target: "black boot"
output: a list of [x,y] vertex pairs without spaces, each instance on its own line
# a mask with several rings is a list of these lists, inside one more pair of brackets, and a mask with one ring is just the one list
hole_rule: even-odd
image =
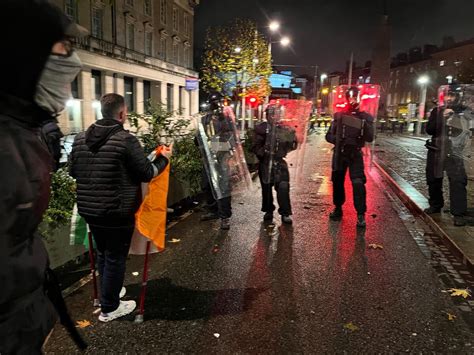
[[221,224],[220,226],[221,230],[229,230],[230,228],[230,218],[221,218]]
[[284,216],[281,216],[282,223],[290,225],[293,223],[291,217],[286,215],[282,215]]
[[337,206],[336,206],[332,212],[330,213],[329,218],[336,221],[341,219],[343,215],[342,208]]
[[204,214],[200,217],[200,221],[207,221],[214,220],[219,218],[218,214],[214,212],[209,212],[205,214]]
[[429,215],[434,214],[440,213],[441,212],[441,208],[438,208],[431,206],[425,209],[424,210],[425,213]]
[[273,219],[273,213],[271,212],[266,212],[264,215],[263,220],[266,222],[271,222]]
[[364,214],[358,214],[357,219],[357,227],[361,228],[365,228],[366,227],[366,223],[365,216]]

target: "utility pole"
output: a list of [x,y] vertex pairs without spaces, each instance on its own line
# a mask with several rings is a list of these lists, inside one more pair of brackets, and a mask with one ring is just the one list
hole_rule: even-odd
[[353,67],[353,52],[351,52],[349,68],[348,80],[348,84],[350,87],[352,83]]

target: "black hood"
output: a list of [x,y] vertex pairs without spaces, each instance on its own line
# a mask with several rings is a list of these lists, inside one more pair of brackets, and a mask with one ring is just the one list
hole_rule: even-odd
[[108,140],[111,136],[120,131],[124,130],[123,125],[119,121],[112,119],[102,119],[91,125],[87,130],[85,134],[85,140],[87,145],[91,151],[95,152],[99,150]]
[[44,0],[1,0],[0,9],[0,41],[2,48],[2,54],[0,58],[0,93],[18,97],[33,103],[38,81],[42,71],[50,54],[53,44],[64,38],[68,19],[60,9]]

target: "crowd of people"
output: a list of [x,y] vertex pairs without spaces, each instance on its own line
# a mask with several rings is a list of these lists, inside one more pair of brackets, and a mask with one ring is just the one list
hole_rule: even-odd
[[[85,345],[68,315],[54,273],[49,267],[48,255],[37,230],[49,201],[50,173],[58,167],[60,131],[55,118],[63,111],[70,94],[70,85],[81,68],[81,62],[73,47],[73,38],[86,35],[87,31],[71,21],[57,8],[45,2],[30,0],[4,0],[0,18],[1,40],[5,54],[1,56],[2,79],[0,84],[0,277],[2,288],[0,295],[0,354],[39,354],[58,317],[81,349]],[[69,173],[76,179],[78,212],[87,221],[97,246],[101,292],[99,321],[108,322],[133,312],[136,306],[135,301],[122,301],[126,259],[135,225],[135,213],[140,205],[140,184],[158,176],[168,165],[173,150],[167,149],[152,162],[148,159],[137,138],[123,128],[128,113],[124,97],[110,92],[101,98],[102,118],[75,137],[69,164]],[[202,187],[205,192],[208,212],[202,216],[203,220],[220,219],[221,230],[229,230],[232,213],[232,194],[251,183],[232,109],[224,104],[224,95],[213,92],[209,98],[210,108],[198,124],[196,138],[202,154],[204,170]],[[446,170],[450,184],[451,211],[456,226],[465,225],[467,180],[462,152],[466,139],[470,139],[472,112],[463,105],[461,86],[450,85],[443,108],[431,111],[427,131],[434,138],[428,142],[427,179],[431,204],[426,213],[439,213],[443,207],[443,175]],[[354,205],[357,212],[357,227],[365,229],[366,197],[363,146],[374,139],[374,117],[360,108],[361,94],[358,86],[351,86],[345,92],[346,108],[335,114],[326,136],[327,141],[334,145],[332,164],[333,197],[334,209],[328,217],[337,221],[343,217],[342,207],[345,201],[344,181],[348,169],[353,188]],[[290,175],[285,157],[303,144],[294,127],[285,118],[281,104],[274,103],[266,108],[266,120],[256,126],[251,150],[259,160],[258,174],[261,186],[263,221],[273,222],[275,207],[272,193],[275,188],[282,224],[293,224],[290,196]],[[24,28],[13,35],[9,29],[22,22]]]

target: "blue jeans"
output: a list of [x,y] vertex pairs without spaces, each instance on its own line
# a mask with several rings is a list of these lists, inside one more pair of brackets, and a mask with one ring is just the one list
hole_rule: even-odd
[[120,303],[119,294],[124,282],[126,262],[134,229],[134,226],[116,227],[107,227],[90,225],[90,229],[96,243],[97,249],[98,269],[100,276],[100,283],[101,295],[100,299],[102,313],[108,313],[117,309]]

